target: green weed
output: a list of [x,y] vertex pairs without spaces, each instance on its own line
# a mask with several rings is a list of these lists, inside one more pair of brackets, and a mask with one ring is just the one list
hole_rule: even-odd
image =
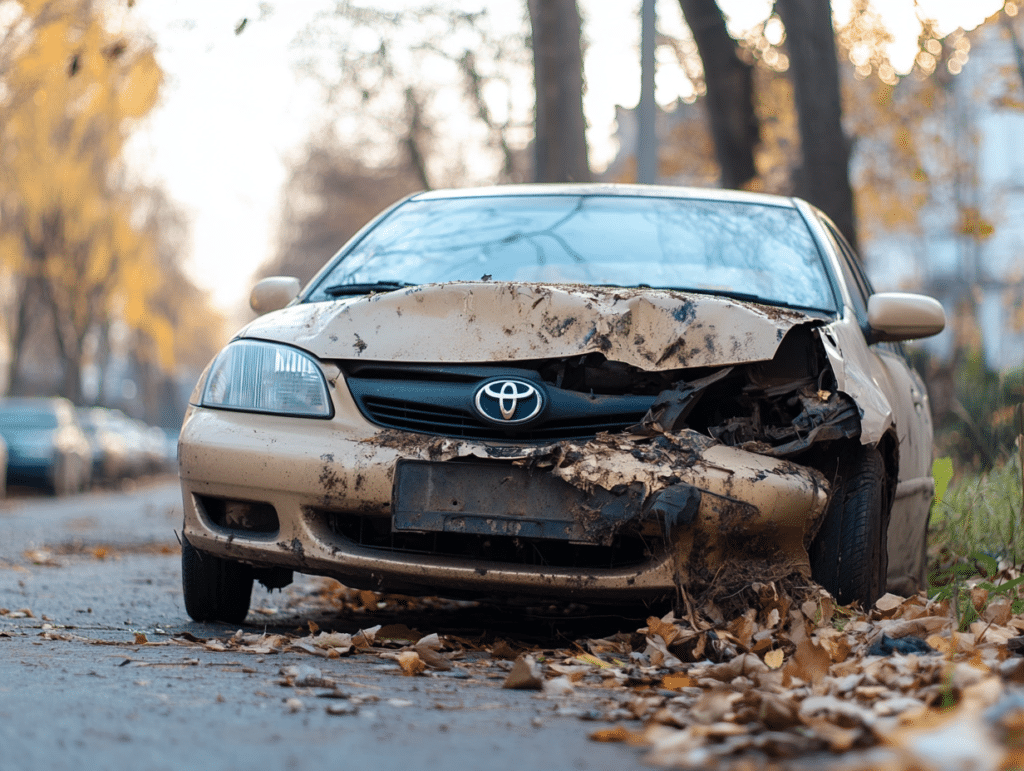
[[972,599],[971,589],[975,587],[987,590],[987,602],[999,596],[1010,597],[1013,614],[1024,612],[1024,600],[1019,596],[1018,587],[1024,584],[1024,576],[1000,581],[1001,566],[1019,567],[1024,553],[1024,528],[1022,524],[1022,468],[1019,454],[986,473],[961,479],[955,484],[950,484],[953,474],[950,459],[939,459],[933,465],[933,475],[936,481],[936,495],[932,506],[929,537],[931,557],[928,594],[933,599],[949,601],[961,632],[981,616]]
[[988,472],[962,479],[942,490],[940,482],[948,484],[951,476],[948,458],[937,460],[933,472],[936,476],[936,499],[931,512],[930,537],[934,562],[947,563],[953,559],[967,559],[976,554],[986,555],[1019,566],[1024,555],[1024,531],[1021,508],[1022,502],[1021,468],[1019,457],[1016,452],[1009,460]]

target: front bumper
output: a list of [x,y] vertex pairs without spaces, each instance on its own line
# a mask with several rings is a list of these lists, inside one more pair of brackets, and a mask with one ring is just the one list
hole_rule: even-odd
[[[185,516],[184,534],[196,549],[260,567],[277,567],[334,577],[351,587],[458,596],[538,596],[581,601],[616,601],[661,597],[675,592],[678,584],[709,584],[730,561],[779,562],[810,575],[806,549],[824,513],[829,491],[821,474],[796,464],[717,444],[690,431],[657,440],[604,435],[585,443],[563,442],[543,448],[478,443],[376,429],[357,415],[341,414],[330,421],[233,412],[191,407],[180,435],[179,454]],[[614,553],[615,540],[628,536],[645,544],[642,552],[604,567],[589,559],[573,564],[534,564],[435,551],[390,545],[387,538],[368,543],[354,536],[353,522],[368,523],[386,531],[418,521],[414,510],[395,517],[392,502],[441,498],[395,491],[396,470],[403,461],[418,462],[421,476],[404,476],[431,489],[443,483],[452,464],[478,463],[540,478],[556,477],[565,495],[546,497],[547,485],[529,504],[547,529],[538,543],[576,544],[564,554]],[[465,517],[466,501],[410,505],[431,508],[426,529],[489,543],[503,538],[523,549],[516,507],[490,488],[478,490],[475,500],[496,502],[504,511]],[[671,491],[699,490],[699,506],[688,513],[673,509]],[[550,539],[559,522],[566,525],[560,541]]]

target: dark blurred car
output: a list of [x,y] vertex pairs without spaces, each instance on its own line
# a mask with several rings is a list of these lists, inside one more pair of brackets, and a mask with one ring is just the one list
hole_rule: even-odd
[[78,422],[74,407],[68,400],[61,398],[13,398],[0,400],[0,432],[8,447],[7,484],[40,487],[59,496],[84,490],[90,485],[92,456],[89,443]]

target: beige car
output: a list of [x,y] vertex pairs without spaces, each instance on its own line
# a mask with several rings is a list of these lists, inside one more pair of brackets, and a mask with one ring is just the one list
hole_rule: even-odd
[[250,300],[261,316],[241,330],[209,366],[194,391],[180,436],[179,459],[184,502],[183,581],[186,609],[194,619],[239,622],[247,615],[253,579],[273,588],[287,585],[294,571],[332,576],[352,587],[449,596],[539,597],[594,603],[718,596],[759,578],[810,575],[843,601],[871,602],[887,589],[915,590],[923,581],[933,431],[924,386],[903,355],[899,342],[937,334],[944,326],[943,308],[930,297],[873,292],[849,246],[821,213],[801,200],[743,193],[648,186],[506,186],[423,193],[404,199],[361,230],[301,292],[296,279],[274,277],[258,283]]

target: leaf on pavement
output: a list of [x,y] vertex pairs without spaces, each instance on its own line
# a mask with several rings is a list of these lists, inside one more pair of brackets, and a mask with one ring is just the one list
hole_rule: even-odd
[[502,685],[503,689],[534,690],[540,690],[543,686],[543,681],[540,670],[533,656],[527,655],[517,658]]
[[644,732],[633,731],[621,726],[617,726],[613,728],[599,729],[590,733],[589,738],[594,741],[606,743],[612,743],[621,742],[633,745],[645,744],[646,740]]
[[409,650],[399,652],[396,658],[403,673],[408,676],[414,676],[422,674],[426,670],[427,666],[416,651]]

